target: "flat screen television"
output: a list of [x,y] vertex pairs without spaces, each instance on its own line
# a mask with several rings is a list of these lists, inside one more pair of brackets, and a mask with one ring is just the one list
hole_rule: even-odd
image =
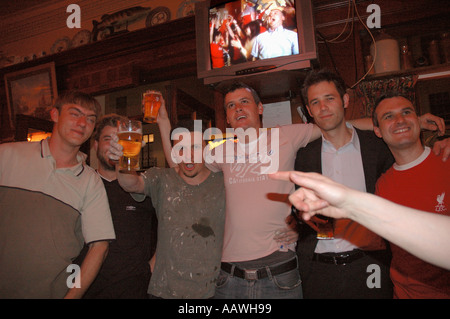
[[313,63],[317,58],[317,52],[311,0],[205,0],[196,3],[195,11],[197,57],[197,72],[198,78],[203,79],[205,84],[211,84],[222,81],[232,80],[262,72],[275,72],[283,70],[298,70],[311,68]]

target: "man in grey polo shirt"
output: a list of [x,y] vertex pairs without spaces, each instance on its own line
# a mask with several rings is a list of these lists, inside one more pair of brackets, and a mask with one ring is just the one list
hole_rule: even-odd
[[[51,138],[38,142],[19,142],[0,145],[0,298],[80,298],[97,274],[107,253],[109,241],[115,238],[106,192],[98,175],[85,163],[86,155],[80,152],[79,148],[91,135],[100,112],[100,106],[96,100],[90,96],[79,92],[70,92],[58,98],[50,114],[54,125]],[[85,241],[89,246],[89,251],[80,269],[81,276],[72,281],[72,269],[68,267],[79,253]]]

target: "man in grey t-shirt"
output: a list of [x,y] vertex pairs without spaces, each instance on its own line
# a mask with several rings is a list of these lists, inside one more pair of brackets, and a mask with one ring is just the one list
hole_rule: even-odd
[[[155,256],[151,263],[153,272],[148,292],[152,296],[162,298],[189,298],[194,299],[214,297],[215,281],[220,269],[225,215],[225,192],[222,173],[212,173],[203,163],[203,149],[206,145],[201,131],[194,131],[194,121],[178,123],[179,127],[188,128],[181,140],[175,140],[173,147],[180,160],[176,167],[164,169],[158,168],[151,168],[142,175],[118,174],[119,183],[127,192],[150,195],[158,217],[158,231],[157,246]],[[115,141],[111,141],[111,153],[121,155],[121,146]],[[193,158],[202,158],[202,162],[195,162]],[[161,132],[164,139],[164,132]]]

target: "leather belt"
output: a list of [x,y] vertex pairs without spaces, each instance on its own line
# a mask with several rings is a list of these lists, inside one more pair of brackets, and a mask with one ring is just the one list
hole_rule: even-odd
[[230,263],[222,262],[221,265],[221,269],[233,276],[248,280],[255,280],[262,279],[268,277],[270,272],[271,276],[275,276],[295,269],[297,268],[297,257],[289,261],[279,265],[275,266],[268,266],[263,268],[255,269],[243,269],[236,266]]
[[356,251],[352,251],[340,253],[328,253],[320,254],[314,253],[313,258],[314,261],[331,264],[338,265],[344,265],[348,264],[365,256],[364,252],[360,250],[354,250]]

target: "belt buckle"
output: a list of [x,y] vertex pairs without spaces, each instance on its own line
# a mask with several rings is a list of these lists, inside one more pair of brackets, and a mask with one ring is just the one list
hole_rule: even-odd
[[346,263],[347,262],[340,260],[342,259],[337,259],[340,258],[335,256],[333,257],[332,257],[334,265],[345,265]]
[[245,272],[244,279],[247,280],[257,280],[258,278],[258,272],[257,274],[258,269],[246,269],[244,270]]
[[348,263],[347,259],[351,256],[348,254],[341,254],[340,256],[336,256],[332,257],[335,265],[346,265]]

